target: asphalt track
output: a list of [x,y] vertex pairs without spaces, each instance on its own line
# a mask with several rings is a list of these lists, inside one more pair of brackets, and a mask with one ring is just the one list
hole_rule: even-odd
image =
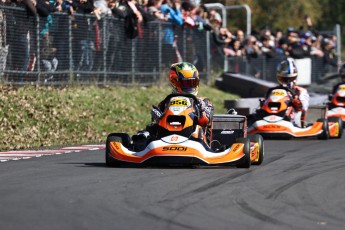
[[67,154],[47,156],[0,163],[0,229],[6,230],[17,229],[56,229],[61,230],[74,229],[207,229],[345,229],[345,142],[344,138],[324,141],[314,139],[310,140],[277,140],[265,141],[265,160],[261,166],[253,166],[249,169],[225,168],[106,168],[104,162],[104,150],[78,152]]

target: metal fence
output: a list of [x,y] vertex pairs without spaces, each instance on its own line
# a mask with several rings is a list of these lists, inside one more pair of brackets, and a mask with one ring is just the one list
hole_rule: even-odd
[[[256,58],[248,59],[244,57],[230,57],[225,59],[224,69],[228,72],[239,73],[270,81],[276,82],[276,68],[280,62],[287,57],[279,56],[271,58],[267,58],[267,57],[263,55]],[[311,57],[311,81],[315,82],[319,81],[328,74],[333,74],[337,72],[338,68],[329,64],[325,64],[323,58]]]
[[[37,84],[47,83],[52,84],[67,84],[74,82],[81,84],[133,84],[148,85],[157,83],[162,76],[166,77],[168,65],[182,60],[194,63],[200,70],[201,78],[207,81],[210,72],[209,53],[207,48],[209,36],[208,32],[195,30],[185,27],[175,27],[169,23],[155,21],[143,24],[138,37],[131,39],[126,38],[124,21],[113,17],[106,17],[98,20],[92,15],[84,15],[76,14],[70,15],[59,13],[55,13],[46,18],[29,16],[24,9],[17,7],[8,7],[0,6],[0,8],[6,17],[5,19],[6,25],[5,37],[7,37],[8,52],[2,52],[0,56],[5,57],[6,62],[0,70],[1,78],[3,83],[19,84],[27,84],[33,82]],[[174,45],[164,43],[164,37],[167,29],[172,29],[175,34],[175,41]]]
[[[186,27],[176,27],[169,23],[155,21],[143,24],[141,31],[136,39],[128,39],[125,32],[124,21],[113,17],[106,17],[98,20],[92,15],[69,14],[55,13],[45,18],[30,16],[24,8],[0,6],[1,17],[0,30],[0,77],[3,84],[47,84],[116,84],[127,85],[131,84],[146,85],[155,84],[166,76],[168,66],[172,63],[182,60],[190,62],[196,65],[204,81],[210,83],[210,72],[216,73],[227,71],[245,74],[272,81],[276,81],[274,76],[276,66],[282,60],[279,58],[267,59],[263,56],[249,60],[245,57],[237,58],[225,58],[217,45],[211,39],[210,32]],[[336,71],[331,68],[327,69],[321,60],[315,59],[312,63],[313,80],[317,80],[326,73]],[[165,43],[166,30],[174,30],[175,36],[175,45]]]

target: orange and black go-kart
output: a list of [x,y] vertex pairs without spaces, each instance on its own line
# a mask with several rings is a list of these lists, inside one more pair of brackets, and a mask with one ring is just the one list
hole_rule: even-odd
[[343,130],[341,121],[338,119],[327,119],[326,116],[327,106],[317,106],[309,108],[306,115],[308,123],[306,127],[302,127],[295,122],[299,119],[293,119],[293,114],[298,115],[298,113],[294,113],[292,105],[292,93],[288,88],[283,87],[279,88],[273,89],[267,99],[261,103],[261,107],[255,113],[248,116],[248,134],[260,134],[265,138],[269,138],[316,137],[319,139],[340,138],[342,135]]
[[199,112],[197,99],[194,95],[186,94],[171,94],[164,100],[168,103],[162,116],[156,124],[155,133],[148,138],[140,140],[135,140],[125,133],[113,133],[108,135],[106,143],[106,151],[105,156],[107,166],[136,165],[199,165],[224,166],[233,165],[239,168],[248,168],[252,165],[261,165],[264,155],[264,145],[263,138],[259,135],[253,135],[247,138],[246,129],[246,116],[223,114],[215,114],[209,127],[205,129],[198,125]]
[[329,97],[330,101],[327,105],[328,105],[327,118],[330,120],[337,120],[337,118],[339,118],[344,122],[342,123],[344,126],[345,118],[345,84],[340,84],[337,88],[334,95],[330,95]]

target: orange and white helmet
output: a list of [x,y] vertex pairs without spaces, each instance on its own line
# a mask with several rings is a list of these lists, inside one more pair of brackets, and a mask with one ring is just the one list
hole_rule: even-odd
[[192,94],[196,96],[197,96],[198,92],[200,78],[199,80],[199,73],[195,66],[193,64],[186,62],[179,62],[181,63],[176,63],[171,65],[169,73],[168,78],[173,88],[173,92],[176,93],[185,93]]
[[290,85],[296,81],[298,74],[297,68],[295,63],[293,59],[289,58],[280,63],[277,68],[277,75],[276,73],[277,80],[280,84],[285,85]]

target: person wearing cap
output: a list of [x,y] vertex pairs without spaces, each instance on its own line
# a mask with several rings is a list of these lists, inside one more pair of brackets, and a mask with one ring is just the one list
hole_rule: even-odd
[[312,32],[308,31],[307,31],[305,32],[304,32],[302,37],[304,41],[302,46],[305,51],[307,56],[309,57],[312,56],[322,58],[324,54],[321,49],[319,49],[313,45],[314,41],[313,40],[313,36]]
[[278,56],[286,56],[286,57],[290,56],[288,49],[288,41],[285,37],[281,37],[278,42],[278,44],[276,48],[277,57]]
[[324,64],[326,68],[338,67],[338,58],[336,54],[335,45],[333,41],[329,38],[328,37],[324,37],[321,43],[321,47],[323,51],[324,54],[323,59]]

